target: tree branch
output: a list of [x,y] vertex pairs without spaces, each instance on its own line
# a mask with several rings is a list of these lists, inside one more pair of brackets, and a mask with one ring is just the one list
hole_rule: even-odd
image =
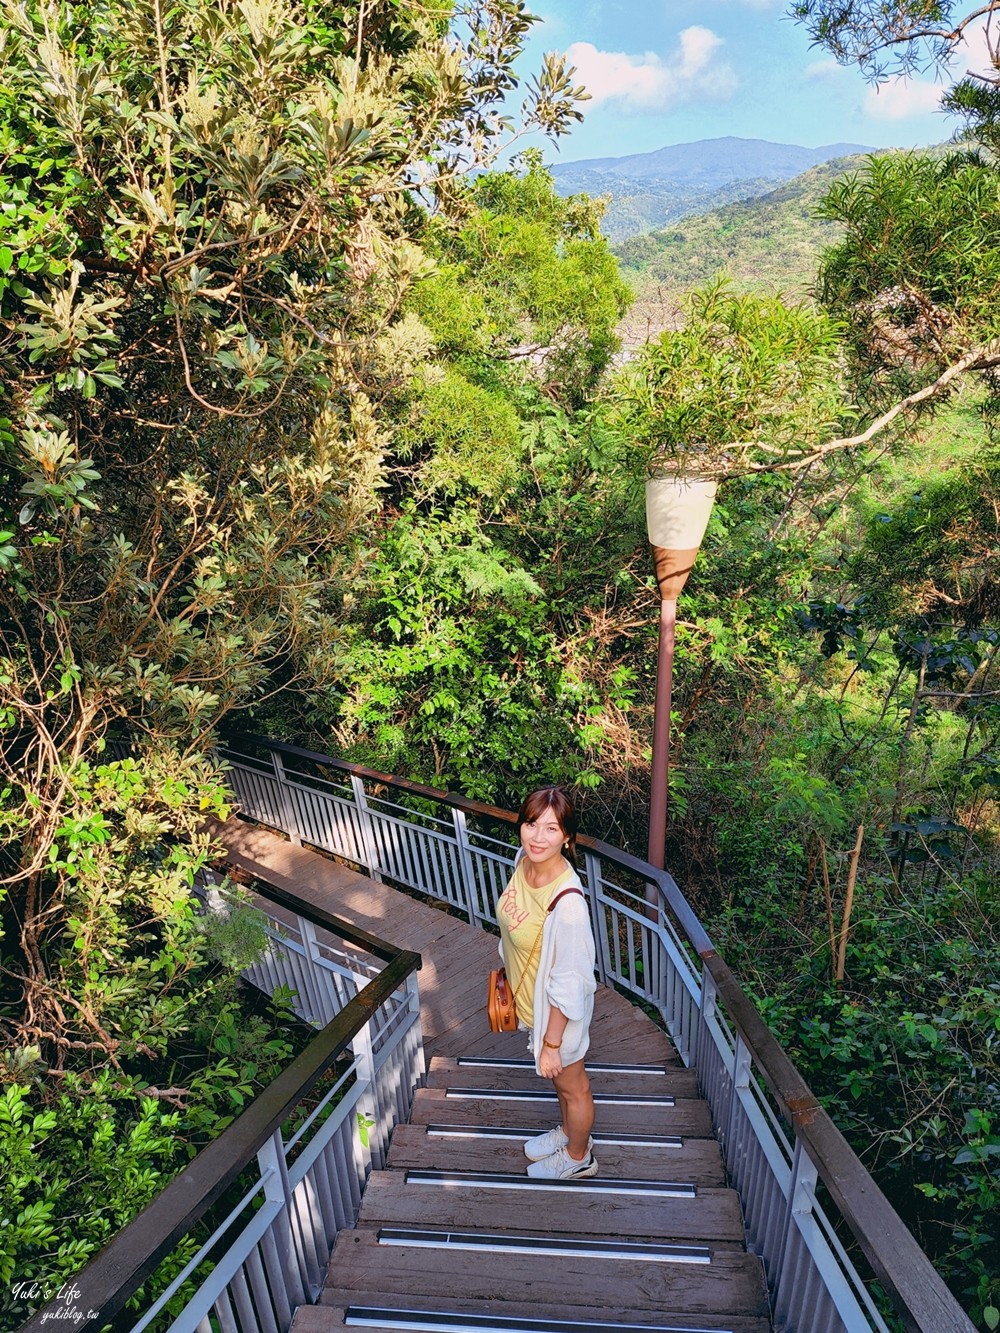
[[[859,447],[866,444],[905,412],[942,393],[957,379],[969,372],[989,369],[1000,366],[1000,342],[975,347],[947,369],[932,383],[904,398],[879,417],[863,433],[828,441],[807,452],[782,461],[750,462],[721,474],[725,476],[737,476],[749,473],[796,469],[807,466],[831,453]],[[751,441],[744,443],[733,443],[729,448],[743,450],[761,449],[767,452],[779,452],[775,447],[760,441]]]

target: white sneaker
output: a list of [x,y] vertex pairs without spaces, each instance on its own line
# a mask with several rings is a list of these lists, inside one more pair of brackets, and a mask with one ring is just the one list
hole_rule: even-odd
[[527,1169],[528,1176],[537,1179],[570,1180],[587,1178],[596,1175],[598,1170],[598,1163],[590,1149],[586,1158],[580,1162],[570,1157],[565,1147],[561,1147],[544,1160],[532,1162]]
[[566,1146],[568,1142],[568,1138],[560,1125],[551,1130],[538,1135],[526,1141],[523,1146],[524,1155],[531,1161],[541,1160],[551,1155],[559,1149]]

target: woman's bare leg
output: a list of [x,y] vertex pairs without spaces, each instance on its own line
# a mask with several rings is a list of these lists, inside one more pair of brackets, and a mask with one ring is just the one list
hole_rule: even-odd
[[567,1150],[570,1156],[578,1161],[587,1159],[589,1140],[595,1117],[593,1098],[588,1077],[582,1059],[566,1067],[553,1080],[560,1106],[562,1127],[568,1138]]

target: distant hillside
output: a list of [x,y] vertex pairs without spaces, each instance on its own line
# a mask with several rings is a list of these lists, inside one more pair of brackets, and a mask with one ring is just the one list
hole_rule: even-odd
[[814,148],[729,136],[720,138],[666,146],[652,152],[555,164],[550,170],[557,179],[571,178],[581,173],[611,179],[664,179],[704,187],[717,186],[734,177],[792,177],[825,160],[873,151],[864,145],[841,143]]
[[752,198],[826,160],[869,151],[860,145],[837,144],[814,148],[729,137],[668,146],[650,153],[555,164],[550,169],[560,194],[585,193],[610,196],[611,202],[601,227],[612,241],[620,241],[737,200]]
[[821,250],[839,237],[839,226],[816,218],[817,203],[835,179],[864,167],[867,156],[855,155],[828,161],[754,199],[721,207],[666,229],[630,239],[612,246],[621,263],[623,275],[633,286],[637,299],[624,334],[628,343],[642,342],[649,332],[672,323],[679,299],[687,289],[703,282],[724,267],[739,288],[764,287],[798,298],[807,295],[815,276]]

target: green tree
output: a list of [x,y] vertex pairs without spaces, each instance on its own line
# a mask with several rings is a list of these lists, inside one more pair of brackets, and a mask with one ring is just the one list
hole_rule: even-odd
[[415,286],[408,303],[432,338],[435,352],[406,404],[397,446],[409,468],[408,480],[427,493],[480,495],[500,502],[519,487],[527,455],[524,432],[542,402],[551,401],[571,410],[582,408],[597,392],[601,377],[618,345],[616,326],[627,305],[628,293],[599,228],[600,206],[582,196],[561,199],[536,150],[524,154],[523,169],[486,173],[475,180],[468,197],[469,212],[460,227],[439,226],[428,239],[437,263],[437,271]]
[[707,476],[796,465],[831,434],[846,410],[839,366],[840,328],[825,313],[805,304],[787,304],[777,297],[734,293],[723,276],[690,293],[685,303],[683,324],[648,343],[621,371],[614,390],[620,429],[635,445],[639,472],[654,464]]
[[931,384],[962,360],[968,370],[989,370],[998,363],[1000,292],[1000,178],[994,165],[973,154],[950,154],[944,158],[902,153],[870,158],[865,170],[848,176],[831,187],[820,205],[823,216],[844,226],[844,239],[824,251],[818,279],[819,299],[848,326],[855,375],[869,405],[876,408]]
[[532,776],[592,781],[600,666],[583,651],[559,651],[558,635],[569,633],[590,599],[606,602],[607,574],[598,554],[609,544],[612,578],[634,555],[635,531],[626,470],[611,464],[609,435],[596,406],[601,376],[618,344],[613,330],[628,297],[598,226],[600,207],[582,198],[561,199],[537,154],[528,153],[518,169],[480,175],[469,190],[467,215],[456,226],[436,223],[426,239],[438,266],[408,296],[403,323],[426,339],[430,349],[411,386],[390,403],[400,422],[390,448],[382,519],[347,601],[336,610],[346,631],[339,675],[313,703],[311,715],[280,713],[285,730],[334,726],[341,749],[380,768],[393,767],[491,799],[513,799]]
[[[465,174],[529,128],[558,137],[579,114],[569,70],[553,55],[529,84],[518,124],[508,113],[517,60],[534,20],[519,0],[353,0],[325,8],[309,0],[242,0],[230,6],[101,0],[89,7],[6,0],[0,58],[0,804],[3,953],[0,963],[0,1079],[10,1087],[0,1110],[0,1136],[9,1149],[0,1273],[68,1275],[255,1091],[290,1047],[239,1012],[231,978],[247,960],[196,911],[191,884],[213,855],[205,818],[226,816],[226,795],[207,755],[216,727],[236,711],[292,688],[310,689],[337,676],[343,637],[332,608],[349,583],[377,508],[398,411],[434,344],[406,303],[415,283],[434,271],[432,228],[470,213]],[[86,1227],[65,1233],[89,1188],[103,1196]]]
[[[5,156],[0,267],[2,458],[0,721],[5,777],[3,879],[18,889],[4,919],[14,941],[6,966],[8,994],[23,1001],[7,1032],[40,1044],[54,1066],[77,1038],[115,1051],[123,1035],[80,1004],[81,977],[64,965],[93,926],[128,990],[127,924],[157,921],[137,951],[163,963],[175,914],[154,893],[157,817],[168,842],[218,803],[204,768],[192,773],[221,719],[274,691],[336,675],[338,630],[328,599],[351,573],[354,547],[374,509],[393,424],[391,409],[431,350],[420,326],[400,313],[414,282],[435,266],[422,244],[431,210],[466,212],[458,166],[483,161],[517,130],[504,110],[531,18],[518,0],[401,5],[394,0],[321,9],[307,0],[209,9],[193,0],[172,7],[108,0],[83,10],[10,0],[0,88],[0,150]],[[110,835],[93,776],[108,727],[123,724],[157,782],[120,811],[123,826]],[[565,65],[553,56],[528,89],[526,123],[557,136],[578,113]]]

